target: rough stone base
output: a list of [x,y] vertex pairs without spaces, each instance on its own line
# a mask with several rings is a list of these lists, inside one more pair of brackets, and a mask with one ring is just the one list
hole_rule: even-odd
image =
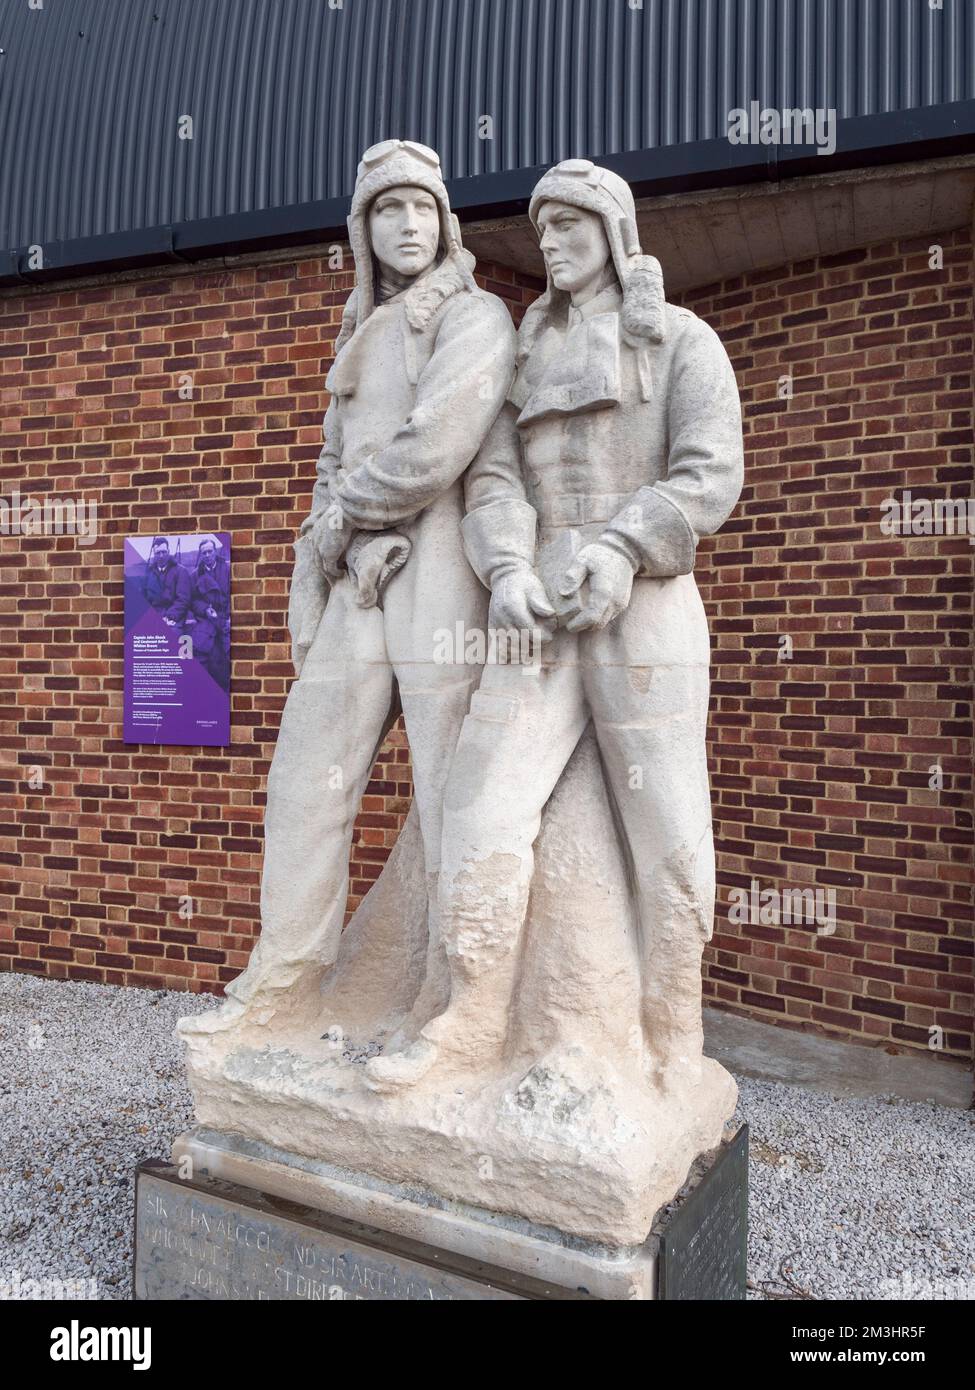
[[173,1147],[173,1163],[191,1159],[194,1177],[213,1177],[338,1216],[472,1260],[482,1262],[568,1290],[581,1291],[597,1299],[648,1300],[656,1298],[657,1262],[655,1236],[631,1247],[607,1247],[527,1222],[443,1200],[435,1195],[379,1182],[238,1137],[198,1128],[179,1137]]
[[318,1054],[271,1042],[262,1047],[193,1047],[188,1066],[199,1125],[377,1181],[525,1221],[608,1247],[642,1246],[657,1211],[674,1197],[698,1156],[719,1146],[735,1105],[736,1087],[732,1077],[715,1061],[704,1058],[700,1080],[674,1094],[637,1084],[606,1060],[577,1047],[546,1058],[528,1070],[457,1080],[448,1091],[408,1091],[387,1099],[365,1086],[362,1065],[323,1048]]

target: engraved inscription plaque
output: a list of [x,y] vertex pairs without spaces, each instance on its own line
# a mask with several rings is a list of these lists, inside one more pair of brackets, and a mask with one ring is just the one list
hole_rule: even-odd
[[271,1199],[231,1184],[208,1178],[181,1181],[173,1165],[152,1161],[140,1164],[136,1172],[134,1298],[144,1300],[303,1301],[438,1301],[572,1298],[578,1295],[453,1255],[300,1206]]
[[663,1300],[735,1301],[746,1298],[747,1219],[748,1209],[748,1128],[746,1124],[723,1150],[717,1160],[669,1220],[660,1237],[658,1297]]

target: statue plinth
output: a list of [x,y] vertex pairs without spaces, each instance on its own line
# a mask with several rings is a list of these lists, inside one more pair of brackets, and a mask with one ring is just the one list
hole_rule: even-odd
[[417,1088],[387,1098],[365,1085],[362,1064],[331,1055],[329,1042],[303,1051],[272,1038],[225,1056],[196,1057],[191,1073],[199,1125],[338,1167],[367,1181],[378,1180],[420,1189],[506,1217],[519,1218],[603,1245],[626,1247],[643,1242],[658,1209],[674,1196],[698,1155],[718,1147],[735,1101],[735,1082],[718,1062],[705,1058],[698,1083],[671,1095],[630,1084],[608,1063],[580,1047],[532,1067],[525,1076],[458,1076],[447,1093]]
[[231,1135],[196,1129],[175,1141],[172,1166],[157,1162],[140,1166],[136,1184],[135,1296],[144,1299],[439,1301],[517,1299],[579,1300],[744,1299],[747,1222],[747,1130],[697,1161],[676,1202],[661,1211],[645,1239],[631,1247],[606,1246],[516,1218],[507,1218],[421,1190],[373,1180]]

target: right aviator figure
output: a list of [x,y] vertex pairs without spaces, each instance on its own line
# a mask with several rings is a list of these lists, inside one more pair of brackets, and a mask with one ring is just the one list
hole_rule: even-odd
[[739,498],[743,477],[742,413],[734,373],[717,334],[691,312],[665,303],[659,263],[641,253],[632,194],[622,178],[585,160],[569,160],[548,171],[534,190],[530,210],[547,268],[548,292],[528,311],[520,332],[517,374],[507,403],[467,476],[464,539],[470,563],[492,594],[491,628],[542,631],[541,663],[488,665],[466,719],[447,787],[440,889],[441,919],[451,978],[450,1004],[404,1050],[373,1059],[367,1071],[377,1090],[409,1083],[434,1070],[487,1069],[501,1057],[517,986],[519,958],[543,810],[591,720],[639,927],[643,1029],[655,1084],[669,1093],[698,1082],[702,1059],[701,957],[712,928],[715,878],[705,740],[710,652],[706,616],[692,572],[698,539],[719,529]]

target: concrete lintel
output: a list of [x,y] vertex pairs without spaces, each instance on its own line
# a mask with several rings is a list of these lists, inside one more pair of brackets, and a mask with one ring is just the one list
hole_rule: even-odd
[[[970,224],[975,196],[975,154],[789,180],[639,199],[637,213],[643,246],[660,258],[669,291],[676,293],[754,271],[895,239],[948,231]],[[526,217],[509,217],[464,225],[465,244],[482,260],[493,260],[540,277],[545,273],[535,234]]]

